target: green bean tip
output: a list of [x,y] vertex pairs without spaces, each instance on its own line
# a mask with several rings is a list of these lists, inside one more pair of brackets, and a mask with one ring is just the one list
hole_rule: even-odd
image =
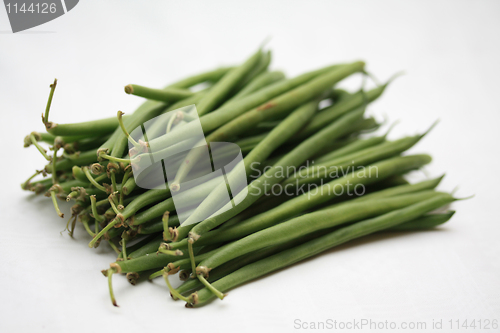
[[130,272],[126,274],[126,277],[129,283],[133,285],[136,285],[138,280],[140,276],[139,273],[135,272]]
[[133,87],[130,83],[128,86],[127,84],[124,88],[125,93],[130,94],[132,94],[134,92]]

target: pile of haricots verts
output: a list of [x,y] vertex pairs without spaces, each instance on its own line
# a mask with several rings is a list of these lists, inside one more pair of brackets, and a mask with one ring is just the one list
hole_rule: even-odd
[[[59,124],[49,121],[49,112],[57,81],[52,84],[46,110],[41,116],[47,132],[33,132],[25,138],[25,147],[35,146],[47,161],[47,165],[22,184],[22,188],[51,198],[57,214],[64,217],[57,200],[73,201],[66,228],[72,236],[78,221],[89,236],[91,249],[108,244],[117,252],[117,259],[102,273],[107,276],[112,303],[117,306],[111,285],[113,274],[124,274],[133,286],[141,276],[150,278],[163,277],[173,299],[185,301],[188,307],[202,306],[215,298],[223,299],[228,290],[264,275],[299,262],[350,240],[384,230],[415,231],[433,228],[449,220],[454,212],[445,210],[455,199],[451,194],[435,190],[441,178],[410,184],[403,175],[429,164],[431,157],[425,154],[404,155],[405,151],[414,146],[427,132],[392,140],[387,140],[387,133],[380,136],[369,135],[381,125],[375,118],[364,115],[367,105],[381,96],[389,83],[379,84],[373,89],[350,92],[336,88],[337,83],[352,75],[371,78],[361,61],[333,65],[290,78],[279,71],[270,71],[271,52],[260,49],[241,65],[217,69],[189,77],[159,89],[130,84],[125,87],[125,92],[147,100],[134,112],[124,117],[122,111],[110,118],[74,124]],[[181,225],[172,196],[193,169],[200,157],[195,149],[179,165],[174,181],[162,188],[144,189],[137,185],[131,161],[152,154],[147,150],[152,142],[168,148],[189,136],[193,128],[190,113],[174,112],[170,118],[157,122],[148,131],[148,141],[136,141],[129,133],[152,118],[194,104],[208,145],[213,142],[232,142],[240,146],[249,183],[237,205],[218,214],[209,215],[221,202],[228,189],[224,186],[201,185],[196,192],[202,197]],[[168,277],[177,273],[184,282],[175,289]],[[264,168],[259,178],[252,174],[256,162]],[[271,191],[278,186],[307,191]],[[353,193],[334,191],[349,186],[358,190]],[[289,169],[300,170],[291,174],[280,172]],[[199,216],[210,216],[199,222]],[[347,172],[331,173],[333,169]]]

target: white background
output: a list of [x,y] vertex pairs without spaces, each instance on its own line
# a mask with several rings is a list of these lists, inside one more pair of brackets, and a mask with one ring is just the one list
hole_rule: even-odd
[[[448,331],[449,320],[500,319],[500,280],[498,144],[500,52],[500,3],[496,1],[338,1],[110,1],[84,0],[65,16],[25,32],[11,34],[5,10],[0,8],[0,82],[1,138],[4,152],[1,164],[0,293],[0,331],[96,332],[125,331],[189,331],[212,332],[247,331],[294,331],[294,321],[359,320],[426,322],[429,332],[433,321],[443,319],[443,332]],[[384,115],[401,121],[390,137],[421,132],[439,117],[441,124],[412,151],[432,153],[435,161],[425,169],[430,176],[447,175],[440,188],[450,191],[459,185],[458,196],[476,195],[473,199],[452,204],[457,213],[449,223],[437,231],[372,236],[350,244],[231,291],[224,301],[216,301],[201,309],[190,310],[171,300],[162,280],[131,287],[122,276],[114,276],[115,291],[120,308],[110,306],[106,281],[100,272],[115,256],[103,246],[94,251],[87,248],[89,238],[80,225],[73,240],[63,231],[66,220],[58,219],[48,198],[35,198],[20,190],[19,184],[45,161],[34,148],[22,149],[23,137],[33,130],[42,130],[40,115],[45,107],[51,81],[56,77],[59,81],[52,106],[51,120],[63,123],[113,116],[118,109],[131,113],[141,100],[123,93],[124,84],[135,83],[158,87],[180,78],[219,65],[240,63],[267,37],[273,37],[268,46],[274,50],[273,68],[284,70],[290,76],[335,62],[366,59],[368,69],[383,81],[402,69],[407,74],[396,80],[370,109],[380,120]]]

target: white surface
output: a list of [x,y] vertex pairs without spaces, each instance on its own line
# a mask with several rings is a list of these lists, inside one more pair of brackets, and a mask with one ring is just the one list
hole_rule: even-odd
[[[71,12],[51,22],[22,33],[11,34],[5,11],[0,8],[0,107],[2,119],[1,138],[5,148],[2,164],[0,255],[0,331],[94,332],[136,330],[227,332],[234,331],[294,331],[294,320],[308,321],[343,320],[425,321],[430,332],[433,320],[443,319],[443,332],[449,331],[449,320],[500,319],[500,281],[498,201],[499,104],[498,100],[500,5],[499,1],[394,2],[266,1],[187,2],[81,1]],[[339,61],[366,59],[368,69],[383,81],[399,70],[406,71],[370,109],[375,114],[401,120],[391,137],[424,130],[437,118],[442,119],[438,127],[412,151],[432,153],[435,161],[425,169],[431,175],[448,174],[440,187],[447,191],[459,186],[458,196],[476,195],[474,199],[453,204],[457,212],[450,223],[438,231],[368,237],[231,291],[226,299],[192,311],[171,300],[161,280],[132,287],[120,276],[113,279],[120,308],[113,308],[108,300],[107,284],[100,271],[112,261],[114,255],[104,249],[88,250],[88,237],[80,225],[73,240],[63,230],[66,221],[56,217],[48,198],[33,198],[19,188],[20,182],[45,163],[34,148],[22,149],[23,137],[33,130],[41,130],[40,113],[44,110],[50,82],[57,76],[59,82],[52,106],[52,119],[65,123],[114,115],[118,109],[131,113],[141,100],[123,93],[123,86],[131,82],[157,86],[217,65],[241,62],[269,35],[274,53],[273,67],[285,70],[290,75]]]

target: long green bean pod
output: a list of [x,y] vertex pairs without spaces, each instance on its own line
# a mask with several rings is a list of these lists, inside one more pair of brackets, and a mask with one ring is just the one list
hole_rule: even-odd
[[[371,166],[373,170],[377,170],[376,174],[367,176],[363,171],[354,172],[301,195],[291,199],[273,208],[250,217],[227,228],[213,230],[208,232],[205,237],[201,237],[195,244],[201,246],[220,243],[234,240],[273,226],[289,218],[299,215],[331,200],[340,197],[332,189],[340,187],[353,187],[378,182],[400,172],[418,168],[425,164],[428,160],[418,157],[414,158],[409,156],[390,159]],[[435,179],[411,185],[405,185],[377,192],[348,201],[343,205],[381,199],[424,191],[433,189],[438,185],[442,177]],[[178,242],[170,244],[170,249],[184,248],[189,245],[186,238]],[[336,208],[336,205],[324,209]]]
[[[363,70],[364,66],[364,62],[356,62],[335,69],[312,80],[308,83],[294,89],[271,100],[257,108],[245,113],[226,124],[222,126],[205,138],[207,143],[214,142],[222,142],[233,138],[247,129],[257,125],[261,121],[272,118],[291,110],[299,105],[318,97],[335,84],[350,75]],[[189,172],[194,164],[201,156],[202,150],[190,150],[185,159],[186,162],[181,165],[171,186],[172,189],[178,188]]]
[[312,182],[334,177],[341,175],[353,168],[358,168],[377,161],[397,155],[409,149],[417,143],[422,138],[422,134],[417,136],[409,137],[383,143],[373,147],[368,148],[322,163],[318,163],[303,169],[291,176],[283,182],[283,186],[290,184],[297,186],[304,184],[308,184]]
[[164,102],[176,102],[180,100],[184,99],[193,95],[191,91],[184,89],[174,88],[168,87],[170,88],[159,89],[149,88],[140,85],[130,84],[124,87],[126,93],[152,100]]
[[285,79],[285,75],[279,71],[275,71],[271,72],[264,72],[257,76],[242,89],[230,100],[227,103],[233,100],[236,100],[247,96],[271,84],[281,81]]
[[[212,283],[247,265],[293,247],[297,246],[320,236],[324,236],[324,231],[320,231],[285,243],[273,246],[241,256],[226,263],[218,267],[211,271],[207,280]],[[385,229],[388,231],[415,231],[428,230],[445,223],[452,217],[455,211],[439,214],[429,214],[407,222]],[[185,295],[186,293],[201,289],[205,286],[198,279],[189,279],[175,290],[180,294]]]
[[331,106],[317,115],[301,132],[297,137],[297,140],[307,137],[315,132],[319,129],[323,128],[325,124],[327,124],[331,122],[347,112],[348,112],[373,101],[382,95],[387,86],[390,82],[366,92],[362,91],[344,98],[339,103],[335,103]]
[[[233,119],[246,112],[265,103],[275,97],[302,85],[316,77],[340,67],[338,64],[330,66],[306,73],[294,78],[277,82],[271,85],[257,91],[243,98],[236,99],[205,115],[200,118],[200,123],[205,133],[210,132],[225,124]],[[150,141],[150,146],[168,147],[180,141],[189,139],[192,135],[192,131],[197,125],[193,123],[184,125],[181,131],[177,131],[175,134],[171,133],[162,136]]]
[[[450,203],[455,199],[449,195],[440,195],[424,201],[369,219],[351,225],[310,241],[291,249],[279,253],[246,266],[228,275],[213,283],[212,286],[220,291],[225,292],[238,285],[292,264],[313,256],[333,247],[354,239],[410,221],[419,217],[426,213]],[[204,304],[215,297],[208,288],[204,288],[191,296],[189,306],[199,306]],[[302,217],[302,219],[307,219],[307,217]]]
[[208,94],[198,103],[197,108],[198,115],[203,115],[213,110],[221,101],[224,97],[228,95],[235,85],[242,80],[245,75],[250,72],[253,67],[257,64],[262,55],[262,51],[259,49],[256,53],[251,56],[245,63],[231,70],[225,75],[213,86]]
[[262,52],[260,57],[258,61],[252,68],[233,88],[228,95],[234,95],[225,102],[226,103],[234,98],[242,97],[237,95],[244,89],[257,77],[261,74],[266,71],[270,63],[272,58],[272,54],[270,50],[266,52]]
[[[179,235],[183,236],[190,232],[190,237],[196,240],[202,234],[212,229],[221,224],[245,209],[260,198],[265,192],[265,188],[273,185],[281,181],[285,176],[282,171],[290,167],[297,167],[331,141],[339,137],[345,133],[346,127],[360,118],[364,114],[364,109],[360,109],[343,116],[335,122],[325,128],[299,145],[270,168],[260,177],[247,187],[248,193],[243,199],[237,197],[242,193],[236,195],[235,199],[239,204],[231,209],[212,217],[208,218],[191,229],[189,219],[178,229]],[[203,209],[205,202],[196,209]],[[196,214],[190,215],[196,218]]]
[[58,124],[51,122],[46,124],[47,131],[51,134],[57,136],[99,136],[109,134],[116,130],[118,126],[118,122],[116,117],[109,118],[85,122],[70,124]]

